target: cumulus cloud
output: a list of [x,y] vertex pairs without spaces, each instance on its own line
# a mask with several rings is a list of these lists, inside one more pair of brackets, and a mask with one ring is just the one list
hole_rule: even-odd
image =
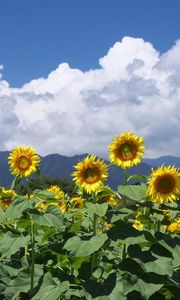
[[[180,124],[179,120],[180,92],[180,40],[168,51],[161,55],[151,44],[139,38],[124,37],[121,42],[117,42],[104,57],[99,59],[99,68],[85,72],[77,69],[73,69],[66,63],[61,64],[45,78],[40,78],[27,83],[20,88],[11,88],[8,83],[0,76],[0,105],[1,149],[12,149],[15,145],[24,144],[34,146],[41,155],[45,155],[49,153],[59,153],[65,155],[71,155],[83,153],[93,153],[103,156],[107,156],[107,146],[113,137],[124,131],[131,131],[144,137],[145,143],[148,147],[147,156],[152,157],[169,154],[179,156],[180,150]],[[2,66],[0,66],[0,74],[2,73]]]

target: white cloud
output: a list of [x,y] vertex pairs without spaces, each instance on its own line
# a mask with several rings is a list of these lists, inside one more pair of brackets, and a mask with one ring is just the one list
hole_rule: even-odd
[[0,77],[0,105],[1,149],[11,149],[14,145],[25,144],[34,146],[40,154],[57,153],[68,155],[83,153],[94,153],[102,156],[107,154],[107,146],[111,141],[112,137],[119,134],[123,131],[132,131],[145,137],[145,144],[150,148],[146,151],[148,156],[158,156],[168,154],[180,156],[180,124],[179,120],[180,92],[180,40],[167,52],[161,55],[153,48],[152,44],[146,42],[142,39],[126,37],[121,42],[117,42],[104,57],[99,60],[100,68],[84,72],[77,69],[73,69],[66,63],[61,64],[45,78],[33,80],[20,88],[11,88],[7,82]]

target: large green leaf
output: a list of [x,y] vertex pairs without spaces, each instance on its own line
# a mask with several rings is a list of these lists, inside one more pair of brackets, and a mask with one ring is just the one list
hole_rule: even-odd
[[172,254],[173,258],[173,267],[176,268],[180,266],[180,260],[179,256],[180,250],[180,240],[179,236],[170,236],[170,234],[156,233],[155,236],[156,240],[157,239],[159,244],[165,248]]
[[104,281],[100,283],[96,282],[93,280],[87,280],[85,286],[84,284],[86,298],[89,300],[93,299],[94,300],[124,300],[128,299],[126,295],[126,294],[131,286],[130,283],[128,286],[126,279],[122,277],[117,273],[111,273]]
[[142,296],[143,298],[141,299],[145,300],[148,300],[150,296],[154,294],[156,291],[160,290],[163,285],[164,284],[156,284],[148,283],[144,281],[143,280],[138,278],[135,284],[129,284],[128,293],[126,293],[126,295],[131,291],[135,291],[139,292]]
[[78,257],[84,256],[88,256],[100,249],[103,245],[107,239],[107,235],[105,234],[101,234],[103,235],[95,236],[93,237],[88,240],[83,240],[81,239],[77,236],[74,237],[69,239],[66,243],[63,248],[69,251],[74,256]]
[[5,213],[1,206],[0,207],[0,223],[2,223],[5,219]]
[[50,192],[46,191],[48,190],[43,190],[37,189],[33,191],[33,195],[39,199],[44,200],[53,200],[54,198],[54,193]]
[[19,251],[21,247],[25,247],[28,243],[30,238],[29,236],[17,235],[14,234],[14,236],[11,232],[7,232],[1,237],[0,242],[0,247],[1,259],[5,258],[9,258],[18,251]]
[[86,203],[87,211],[87,212],[91,217],[95,214],[101,217],[105,216],[106,212],[108,208],[108,203],[100,203],[102,204],[96,203]]
[[[13,299],[15,299],[21,292],[25,292],[26,293],[30,291],[31,275],[31,270],[29,269],[25,269],[27,270],[20,271],[18,275],[15,279],[11,280],[9,284],[5,290],[4,294],[6,297],[6,299],[11,300],[13,296]],[[43,267],[40,265],[35,265],[34,283],[34,287],[36,287],[38,284],[40,278],[42,277],[43,273]]]
[[106,215],[108,220],[109,220],[110,223],[113,223],[118,221],[119,220],[123,220],[129,216],[133,213],[135,212],[131,210],[133,209],[131,209],[124,207],[124,208],[119,209],[121,210],[112,210],[108,211]]
[[119,265],[119,268],[123,271],[130,272],[128,273],[139,275],[143,273],[144,271],[144,270],[141,263],[139,263],[134,259],[128,258],[124,258]]
[[32,218],[34,222],[35,223],[41,226],[53,227],[58,228],[58,229],[62,227],[63,223],[63,217],[59,209],[60,208],[58,208],[54,206],[50,206],[47,211],[43,214],[41,214],[37,212],[37,214],[32,214]]
[[129,244],[135,244],[139,243],[146,242],[146,240],[143,234],[143,233],[138,231],[129,224],[125,222],[121,221],[119,221],[113,224],[116,225],[107,231],[108,238],[114,241],[118,241],[116,240],[122,241]]
[[155,260],[144,264],[144,265],[146,272],[150,272],[157,273],[159,275],[167,275],[171,277],[173,272],[173,266],[172,259],[167,257],[159,257],[159,258]]
[[146,189],[147,189],[145,184],[141,183],[140,185],[120,185],[118,188],[118,192],[119,194],[127,197],[132,200],[137,201],[139,201],[146,197]]
[[69,286],[69,282],[67,281],[59,282],[59,284],[55,283],[52,277],[51,273],[47,272],[44,276],[42,284],[39,290],[36,294],[32,299],[33,300],[57,300],[64,292],[68,290]]
[[17,265],[16,267],[12,267],[8,265],[3,262],[4,263],[0,263],[0,277],[9,276],[13,276],[13,277],[17,276],[17,275],[21,270],[23,268],[17,268]]
[[116,275],[117,274],[113,273],[109,275],[108,278],[103,281],[105,282],[99,283],[94,280],[90,279],[86,281],[83,285],[84,286],[85,294],[88,300],[94,299],[99,300],[115,300],[115,298],[111,298],[110,295],[116,285]]
[[147,179],[147,176],[141,175],[132,175],[128,177],[127,182],[129,182],[131,180],[136,181],[134,180],[138,181]]
[[29,200],[23,196],[16,196],[13,198],[13,202],[10,204],[5,213],[5,218],[8,219],[17,219],[21,217],[24,211],[28,209],[29,208],[33,208],[33,201],[31,200]]
[[69,260],[71,261],[72,267],[76,270],[77,270],[81,267],[82,263],[87,262],[87,264],[90,260],[90,257],[89,256],[85,257],[87,256],[83,257],[70,257]]
[[16,176],[13,181],[11,185],[11,189],[15,189],[18,184],[20,183],[21,179],[21,177],[17,176]]

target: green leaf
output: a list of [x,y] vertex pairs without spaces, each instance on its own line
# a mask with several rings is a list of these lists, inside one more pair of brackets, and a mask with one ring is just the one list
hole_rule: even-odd
[[117,222],[119,220],[123,220],[129,216],[133,213],[135,212],[130,209],[124,207],[117,211],[118,210],[112,210],[108,211],[106,216],[107,216],[108,221],[111,223]]
[[6,210],[5,213],[5,218],[8,219],[17,219],[21,217],[24,211],[28,209],[29,208],[33,208],[33,201],[31,200],[29,200],[23,196],[20,196],[18,195],[13,198],[13,201]]
[[58,229],[60,229],[62,227],[63,223],[63,217],[59,209],[60,208],[54,207],[56,206],[52,206],[47,208],[49,209],[43,214],[33,214],[31,215],[34,222],[35,223],[41,226],[54,227]]
[[71,254],[77,257],[86,256],[88,256],[100,249],[103,245],[107,239],[107,235],[106,234],[102,234],[102,235],[93,237],[88,240],[83,240],[81,239],[77,236],[74,237],[69,239],[65,244],[63,248],[69,251],[70,251]]
[[2,277],[9,276],[9,275],[14,277],[17,276],[18,273],[20,272],[22,268],[21,269],[14,267],[12,267],[4,263],[0,263],[0,276]]
[[120,185],[118,188],[118,193],[129,198],[130,199],[135,201],[139,201],[146,197],[146,185],[142,183],[143,184],[137,185]]
[[0,207],[0,223],[2,223],[5,219],[5,213],[1,206]]
[[129,182],[131,180],[139,180],[137,181],[142,180],[148,179],[147,178],[147,176],[141,175],[132,175],[128,177],[127,182]]
[[124,258],[119,265],[119,267],[121,270],[129,272],[129,273],[139,275],[143,273],[144,271],[142,267],[136,260],[129,258]]
[[60,282],[59,284],[55,283],[51,274],[51,273],[47,272],[44,276],[42,284],[39,290],[36,294],[32,299],[33,300],[57,300],[64,292],[68,290],[69,286],[69,282],[67,281]]
[[87,211],[87,212],[91,217],[95,214],[101,217],[105,216],[106,212],[108,208],[108,203],[104,203],[100,204],[96,203],[86,203]]
[[138,231],[129,224],[122,221],[119,221],[113,224],[116,226],[114,226],[106,232],[110,240],[117,241],[117,240],[122,241],[129,244],[136,244],[144,242],[146,242],[146,240],[143,234],[143,233]]
[[54,199],[54,193],[50,192],[46,191],[48,190],[43,190],[37,189],[33,191],[33,195],[37,197],[42,199],[43,200],[50,200]]
[[144,300],[148,300],[150,296],[154,294],[156,291],[160,290],[163,285],[164,284],[157,284],[147,283],[141,279],[137,279],[136,283],[134,284],[131,283],[129,286],[128,293],[126,293],[126,295],[131,291],[136,291],[140,293],[143,297]]
[[173,268],[172,259],[167,257],[159,257],[159,258],[153,261],[145,263],[144,266],[146,272],[150,272],[157,273],[159,275],[169,275],[167,276],[171,277],[173,273]]
[[180,243],[180,239],[179,236],[173,236],[175,237],[170,236],[170,234],[157,233],[156,232],[155,237],[158,241],[161,246],[165,247],[168,251],[172,253],[173,257],[173,266],[174,268],[179,267],[180,263],[179,256]]
[[85,290],[85,294],[88,300],[92,299],[97,300],[115,300],[115,298],[111,298],[110,295],[116,285],[116,275],[117,274],[113,273],[109,275],[107,279],[105,279],[103,283],[99,283],[95,281],[90,279],[86,281],[83,285]]
[[[29,292],[30,288],[31,276],[31,270],[29,269],[25,269],[27,270],[20,271],[18,275],[15,279],[11,280],[8,286],[5,290],[4,294],[8,300],[14,299],[22,292]],[[40,277],[42,277],[43,273],[43,267],[40,265],[36,265],[35,263],[34,285],[35,288],[38,284]]]
[[21,177],[17,176],[16,176],[13,181],[11,185],[11,189],[15,189],[18,184],[20,183],[21,179]]
[[0,242],[0,247],[1,259],[5,258],[9,258],[18,251],[19,251],[21,247],[25,247],[28,243],[30,238],[29,237],[29,236],[18,235],[14,235],[10,232],[7,232],[1,237]]
[[81,267],[82,263],[87,262],[87,264],[90,260],[90,257],[84,256],[86,257],[71,257],[69,258],[71,262],[73,269],[77,270]]

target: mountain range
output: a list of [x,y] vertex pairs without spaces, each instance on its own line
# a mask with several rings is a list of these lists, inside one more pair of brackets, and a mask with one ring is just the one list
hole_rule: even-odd
[[[58,154],[50,154],[41,158],[40,169],[41,176],[45,176],[52,177],[66,178],[69,180],[73,180],[71,175],[74,170],[73,166],[74,166],[88,154],[76,155],[69,157]],[[174,165],[179,168],[180,166],[180,158],[171,156],[165,156],[154,159],[143,159],[143,162],[139,165],[135,166],[128,171],[129,175],[146,175],[150,174],[152,166],[153,167],[161,166],[162,164],[167,165]],[[5,187],[9,187],[14,177],[9,173],[8,157],[10,153],[9,151],[0,151],[0,185]],[[123,171],[119,168],[115,166],[111,166],[109,169],[109,178],[107,184],[114,189],[117,189],[118,185],[122,184],[123,180]]]

